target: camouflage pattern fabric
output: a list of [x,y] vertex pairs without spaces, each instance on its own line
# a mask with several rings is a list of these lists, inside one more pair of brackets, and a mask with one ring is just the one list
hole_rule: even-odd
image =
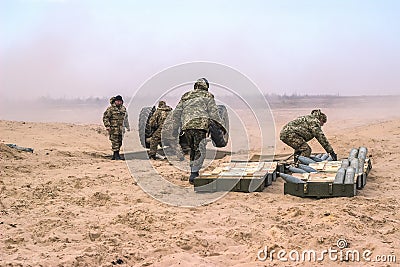
[[174,129],[180,128],[184,131],[190,129],[195,129],[208,131],[209,127],[209,120],[211,119],[222,125],[222,121],[219,116],[218,108],[215,102],[214,96],[201,86],[197,88],[186,93],[181,97],[181,99],[173,113],[174,119]]
[[286,132],[282,133],[281,131],[280,139],[286,144],[291,147],[295,150],[295,154],[307,157],[310,157],[311,153],[311,148],[304,139],[304,138],[300,136],[295,133],[288,133]]
[[111,142],[113,151],[119,151],[122,144],[122,140],[125,128],[129,130],[130,129],[129,125],[128,116],[126,109],[123,105],[117,106],[114,102],[112,97],[109,102],[112,103],[103,114],[103,122],[105,127],[110,129],[109,132],[109,138]]
[[176,108],[173,113],[173,135],[177,135],[179,129],[185,132],[188,144],[190,148],[190,166],[192,172],[198,172],[201,168],[205,159],[206,147],[206,137],[209,130],[210,120],[213,120],[222,126],[222,121],[219,115],[218,109],[213,95],[208,92],[209,85],[207,79],[202,78],[197,80],[194,86],[194,90],[185,93],[181,98]]
[[313,114],[299,117],[285,125],[281,131],[280,135],[280,139],[286,144],[292,147],[298,152],[304,153],[305,157],[311,153],[311,149],[306,143],[315,137],[321,145],[326,151],[328,153],[332,153],[333,149],[324,134],[321,127],[319,118],[323,115],[313,113]]
[[162,128],[165,121],[169,114],[172,110],[173,109],[165,104],[161,104],[156,110],[153,114],[149,121],[150,127],[155,128]]
[[178,133],[174,134],[174,129],[173,116],[172,112],[170,112],[164,122],[161,132],[161,137],[162,143],[167,145],[172,149],[170,150],[165,150],[166,155],[170,155],[174,154],[179,158],[183,158],[183,152],[181,146],[179,142],[179,135]]
[[161,141],[161,132],[162,128],[160,126],[152,135],[150,141],[150,146],[148,154],[150,156],[155,156],[157,151],[158,146]]
[[119,151],[122,145],[123,134],[111,134],[110,132],[109,137],[109,139],[111,142],[112,151]]
[[159,107],[157,109],[152,116],[149,121],[150,127],[154,128],[156,129],[154,133],[152,135],[150,141],[150,146],[149,155],[151,156],[156,155],[158,145],[161,141],[161,136],[164,123],[169,114],[172,110],[172,108],[166,105],[164,101],[160,101]]
[[191,171],[194,172],[198,172],[201,168],[203,164],[206,154],[206,143],[207,145],[206,138],[207,132],[204,130],[193,129],[189,129],[184,131],[189,145],[190,147],[190,163]]

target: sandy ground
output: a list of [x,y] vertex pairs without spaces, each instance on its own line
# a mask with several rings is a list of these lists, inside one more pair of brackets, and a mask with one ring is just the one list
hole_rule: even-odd
[[[344,158],[352,147],[367,146],[373,161],[373,168],[366,187],[355,198],[303,199],[283,194],[283,182],[280,178],[271,186],[259,193],[230,193],[221,199],[209,205],[193,208],[174,207],[161,203],[144,193],[137,184],[123,161],[112,161],[108,159],[110,144],[102,126],[93,124],[40,123],[34,122],[0,121],[0,172],[0,266],[252,266],[396,266],[396,263],[360,262],[362,263],[331,261],[327,258],[321,263],[267,261],[263,263],[257,259],[257,252],[266,246],[270,249],[299,250],[312,249],[319,251],[336,247],[336,241],[341,238],[346,239],[351,249],[362,252],[367,249],[373,252],[372,259],[378,255],[396,255],[397,267],[400,262],[400,177],[399,173],[400,151],[400,117],[398,112],[383,114],[377,110],[357,111],[340,108],[327,110],[330,122],[323,128],[339,156]],[[155,162],[155,167],[166,174],[169,180],[179,185],[188,186],[186,181],[188,174],[173,167],[166,162]],[[310,111],[306,109],[283,109],[274,111],[277,128],[292,118]],[[7,147],[2,143],[13,143],[35,149],[34,153],[20,152]],[[290,151],[277,140],[277,153]],[[323,150],[314,140],[311,144],[316,151]],[[344,116],[363,112],[364,116]],[[224,158],[212,164],[228,160]]]

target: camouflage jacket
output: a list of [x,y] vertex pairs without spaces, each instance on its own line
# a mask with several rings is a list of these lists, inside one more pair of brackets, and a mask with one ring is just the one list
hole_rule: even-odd
[[325,150],[329,153],[334,152],[329,142],[325,136],[322,130],[319,119],[313,115],[307,115],[299,117],[285,125],[280,133],[295,133],[304,138],[305,141],[308,142],[315,137]]
[[219,115],[217,106],[213,95],[206,90],[200,89],[195,89],[185,93],[181,98],[173,114],[174,120],[174,128],[180,126],[182,130],[195,129],[200,129],[208,131],[209,127],[209,120],[211,119],[216,121],[220,123],[221,121]]
[[128,113],[127,112],[125,106],[121,105],[122,106],[117,106],[114,102],[113,104],[107,108],[103,115],[103,121],[104,125],[106,128],[110,128],[112,133],[115,134],[122,134],[124,131],[124,127],[128,129],[129,129]]
[[172,110],[172,108],[168,106],[164,106],[166,107],[159,107],[153,114],[149,121],[150,127],[155,128],[157,128],[162,127],[162,126],[168,115]]

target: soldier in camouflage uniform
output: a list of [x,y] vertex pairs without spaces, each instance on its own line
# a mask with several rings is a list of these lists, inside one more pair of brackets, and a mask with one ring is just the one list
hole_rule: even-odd
[[153,114],[149,121],[149,124],[151,128],[156,129],[152,135],[150,141],[150,149],[148,154],[150,158],[155,160],[158,159],[156,156],[157,149],[158,145],[161,141],[161,135],[164,124],[165,121],[172,109],[170,106],[167,106],[165,101],[160,101],[157,109]]
[[112,160],[120,160],[121,158],[119,152],[122,145],[122,141],[125,128],[130,131],[128,116],[125,106],[123,106],[123,101],[122,96],[118,95],[110,99],[110,105],[104,113],[103,116],[103,122],[109,134],[109,138],[111,142],[112,146],[113,153]]
[[310,157],[311,153],[311,147],[306,143],[315,137],[318,141],[326,151],[326,152],[330,154],[333,160],[337,160],[337,156],[323,132],[321,128],[327,121],[327,116],[319,110],[313,110],[310,115],[302,116],[295,119],[284,126],[280,133],[280,140],[295,150],[295,158],[301,155],[301,156]]
[[199,176],[199,172],[204,162],[206,150],[206,138],[209,128],[209,124],[210,120],[213,120],[220,125],[222,129],[226,131],[220,122],[222,121],[219,116],[218,109],[213,95],[208,92],[209,84],[205,77],[197,80],[194,86],[194,90],[185,93],[181,98],[173,114],[174,120],[174,135],[178,134],[177,129],[181,128],[187,139],[190,149],[190,161],[191,173],[189,181],[192,184],[195,178]]

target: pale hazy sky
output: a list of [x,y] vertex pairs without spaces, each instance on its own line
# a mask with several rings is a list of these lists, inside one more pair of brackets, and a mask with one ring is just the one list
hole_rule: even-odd
[[167,67],[189,61],[212,61],[232,66],[251,78],[264,92],[274,93],[325,94],[355,95],[400,94],[400,1],[372,0],[325,0],[303,1],[299,0],[255,1],[108,1],[70,0],[0,0],[0,86],[2,99],[33,98],[41,96],[60,97],[74,97],[107,96],[119,93],[129,96],[149,77]]

